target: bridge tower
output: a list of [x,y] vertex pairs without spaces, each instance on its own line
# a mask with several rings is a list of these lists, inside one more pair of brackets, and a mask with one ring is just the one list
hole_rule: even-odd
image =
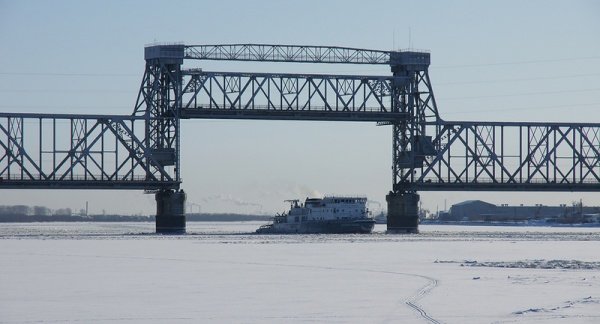
[[[145,146],[148,150],[147,163],[154,163],[156,168],[160,170],[168,170],[175,180],[180,184],[180,139],[179,135],[180,125],[180,113],[182,105],[182,78],[181,67],[183,63],[185,46],[181,44],[170,44],[166,45],[155,45],[145,47],[145,57],[146,65],[134,112],[135,116],[143,116],[145,120]],[[177,189],[165,189],[153,190],[157,204],[156,223],[156,233],[185,233],[186,226],[185,211],[186,194],[177,185]],[[163,174],[147,174],[148,177],[154,176],[164,181]]]
[[440,120],[428,72],[430,61],[430,54],[426,52],[408,51],[401,52],[390,52],[390,66],[395,80],[392,86],[392,111],[402,113],[409,117],[391,121],[393,132],[393,159],[392,163],[393,179],[392,191],[385,197],[388,204],[387,229],[388,233],[418,233],[418,211],[419,197],[414,186],[417,175],[417,170],[422,168],[427,157],[436,156],[436,150],[432,141],[432,137],[426,135],[426,126],[428,122],[436,122]]

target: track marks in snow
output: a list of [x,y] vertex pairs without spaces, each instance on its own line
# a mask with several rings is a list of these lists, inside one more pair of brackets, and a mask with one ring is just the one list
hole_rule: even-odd
[[439,324],[440,322],[429,315],[417,302],[431,292],[438,284],[438,280],[434,278],[426,276],[414,274],[410,275],[418,277],[428,280],[427,284],[417,291],[417,293],[408,298],[404,303],[419,313],[419,315],[430,323],[434,323]]
[[381,270],[355,268],[333,267],[302,265],[280,264],[258,263],[251,262],[253,263],[242,263],[248,265],[278,266],[287,267],[293,267],[317,269],[343,271],[353,271],[373,273],[407,276],[419,278],[427,280],[427,284],[419,289],[417,292],[405,300],[405,304],[415,311],[424,319],[430,323],[440,324],[441,322],[435,319],[426,312],[417,302],[423,298],[428,294],[436,287],[438,286],[439,281],[434,278],[418,274]]
[[437,279],[423,275],[412,273],[350,267],[321,266],[315,265],[294,264],[280,263],[252,262],[220,261],[199,260],[195,259],[154,257],[128,256],[102,255],[88,255],[48,253],[30,253],[30,255],[58,256],[65,257],[85,257],[115,259],[129,259],[159,261],[169,261],[191,263],[212,263],[238,265],[245,265],[275,267],[298,268],[334,271],[341,271],[362,272],[380,274],[385,274],[411,277],[426,280],[427,284],[418,289],[415,293],[404,300],[404,304],[416,312],[425,320],[430,323],[442,323],[427,313],[428,312],[417,303],[432,291],[440,283]]
[[[353,271],[373,273],[398,275],[405,276],[414,277],[427,280],[427,284],[419,289],[417,292],[405,300],[405,304],[418,313],[425,320],[430,323],[440,324],[441,322],[437,320],[427,313],[425,309],[420,306],[417,302],[423,298],[438,286],[439,282],[437,279],[419,274],[400,272],[381,270],[355,268],[335,267],[302,265],[284,264],[278,264],[251,262],[243,262],[244,265],[276,266],[287,267],[304,268],[328,270],[343,271]],[[236,263],[235,261],[230,263]]]

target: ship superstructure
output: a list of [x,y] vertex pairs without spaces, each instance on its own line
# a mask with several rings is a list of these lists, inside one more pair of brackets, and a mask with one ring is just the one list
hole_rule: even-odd
[[323,198],[306,198],[305,202],[301,204],[300,200],[287,200],[291,205],[288,212],[274,217],[273,224],[263,226],[256,231],[259,233],[370,233],[375,223],[366,206],[367,198],[355,196],[327,196]]

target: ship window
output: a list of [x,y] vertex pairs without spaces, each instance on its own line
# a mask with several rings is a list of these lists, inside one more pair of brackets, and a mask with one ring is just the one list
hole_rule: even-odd
[[297,215],[295,218],[295,222],[298,222],[299,219]]

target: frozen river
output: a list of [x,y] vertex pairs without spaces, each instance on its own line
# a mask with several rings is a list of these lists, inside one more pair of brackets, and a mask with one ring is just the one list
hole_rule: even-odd
[[176,236],[154,235],[154,223],[44,223],[0,225],[0,323],[56,323],[60,322],[193,323],[292,323],[297,322],[348,323],[600,323],[600,228],[494,227],[421,225],[419,235],[385,235],[385,226],[379,224],[372,235],[257,235],[250,233],[263,223],[213,223],[189,222],[188,235]]

